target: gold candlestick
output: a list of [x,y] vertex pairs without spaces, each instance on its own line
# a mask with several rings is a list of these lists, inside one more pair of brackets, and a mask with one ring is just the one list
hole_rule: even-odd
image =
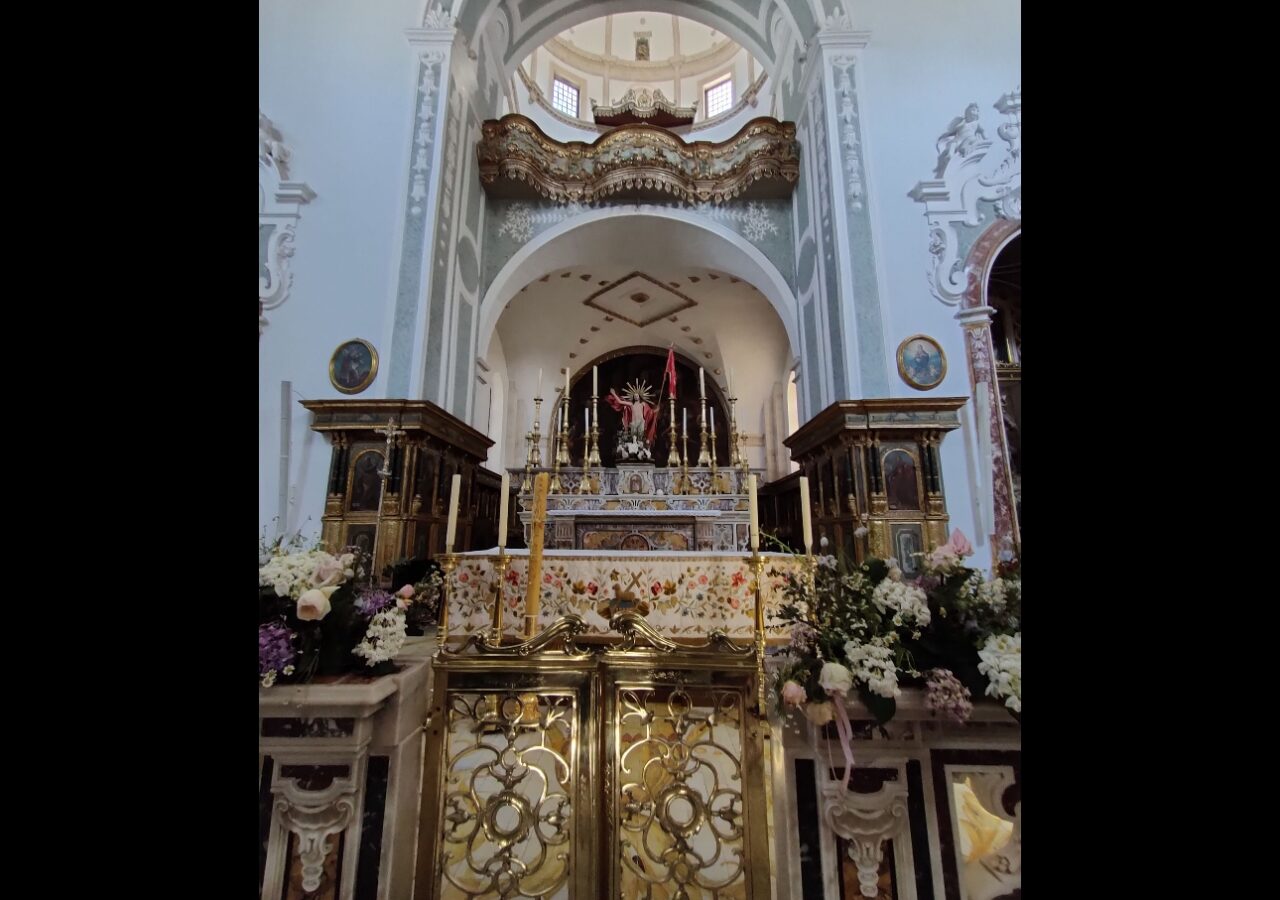
[[738,433],[736,421],[736,397],[730,396],[729,398],[731,419],[730,448],[730,455],[729,468],[736,468],[739,464],[740,459],[738,443]]
[[706,424],[707,412],[705,395],[700,402],[700,450],[697,462],[697,466],[708,466],[710,463],[710,456],[707,443],[708,435]]
[[578,494],[587,494],[592,493],[591,476],[590,477],[591,460],[590,443],[591,439],[589,430],[584,430],[583,437],[584,441],[582,474],[579,483],[577,491]]
[[505,551],[505,548],[500,548],[496,566],[496,582],[494,607],[491,621],[492,643],[499,646],[503,639],[504,594],[505,576],[510,563],[510,558]]
[[542,397],[534,397],[535,409],[535,417],[531,434],[533,443],[531,465],[534,468],[540,468],[542,464],[541,461],[541,449],[540,445],[541,441],[540,428],[540,409],[542,401]]
[[669,396],[670,406],[670,422],[669,441],[670,445],[667,463],[668,468],[674,468],[680,466],[681,462],[677,447],[676,410],[674,394]]
[[765,621],[762,579],[765,561],[759,550],[754,550],[749,558],[749,563],[754,579],[755,607],[755,634],[757,694],[757,716],[763,720],[767,715],[767,702],[765,660]]
[[568,394],[567,391],[562,399],[562,407],[561,424],[557,462],[562,466],[571,466],[571,459],[569,451],[569,424],[570,411]]
[[694,486],[689,475],[688,458],[688,436],[686,427],[683,431],[682,485],[682,493],[687,495],[698,493],[698,489]]
[[597,403],[598,399],[597,395],[593,394],[592,399],[592,424],[590,438],[590,442],[589,465],[599,468],[601,465],[601,461],[598,448],[598,438],[599,434],[598,423],[598,407]]
[[532,490],[532,456],[535,438],[532,431],[526,433],[525,438],[527,443],[525,468],[524,475],[519,488],[521,493],[530,493]]
[[458,556],[450,552],[441,556],[441,568],[444,581],[444,589],[438,619],[437,639],[438,651],[447,653],[448,633],[448,615],[452,590],[452,575],[458,564]]

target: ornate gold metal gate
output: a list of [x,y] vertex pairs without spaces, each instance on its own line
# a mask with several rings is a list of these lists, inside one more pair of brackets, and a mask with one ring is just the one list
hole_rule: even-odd
[[442,654],[435,664],[436,689],[428,732],[415,897],[419,900],[470,900],[525,897],[558,900],[753,900],[769,896],[768,785],[763,762],[768,725],[758,717],[758,658],[755,646],[738,647],[718,635],[704,647],[680,647],[654,633],[643,619],[624,612],[610,625],[625,638],[620,646],[592,650],[577,646],[574,622],[559,623],[523,645],[496,646],[476,637],[455,654]]

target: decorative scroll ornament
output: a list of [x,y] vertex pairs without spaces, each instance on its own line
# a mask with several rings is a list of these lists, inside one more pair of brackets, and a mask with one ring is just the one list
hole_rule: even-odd
[[933,180],[919,182],[908,195],[917,201],[926,204],[926,217],[930,226],[929,251],[934,260],[929,273],[932,295],[947,305],[957,305],[965,295],[970,275],[963,262],[974,239],[974,226],[984,225],[983,203],[1000,218],[1016,220],[1021,219],[1021,93],[1019,87],[996,102],[993,107],[1009,118],[996,129],[996,134],[1007,146],[1000,148],[988,138],[982,125],[978,103],[971,103],[938,138],[935,147],[938,157]]
[[562,143],[549,138],[531,119],[512,113],[499,120],[485,121],[477,146],[478,168],[482,185],[492,195],[525,199],[540,196],[562,203],[588,203],[613,195],[669,194],[688,202],[724,202],[740,195],[754,198],[790,196],[799,176],[799,149],[794,124],[763,117],[748,122],[734,137],[719,143],[700,141],[688,143],[664,129],[648,124],[623,125],[606,133],[589,145],[578,141]]
[[576,782],[574,763],[576,757],[575,702],[572,694],[507,692],[501,693],[450,693],[448,703],[447,752],[442,843],[438,868],[442,885],[453,888],[468,900],[484,897],[553,896],[570,875],[573,813],[570,790]]
[[295,779],[284,779],[272,789],[276,792],[275,809],[280,813],[280,821],[286,829],[296,835],[302,875],[302,889],[309,893],[317,891],[322,883],[325,860],[333,850],[332,836],[342,833],[352,821],[357,795],[355,784],[350,778],[335,778],[330,786],[320,791],[306,791],[299,787]]
[[882,843],[900,833],[907,820],[907,787],[896,782],[885,782],[879,791],[872,793],[859,793],[847,790],[842,782],[832,781],[823,786],[823,819],[834,833],[850,842],[849,853],[857,867],[861,894],[866,897],[876,898],[879,867],[883,858]]
[[609,106],[603,106],[592,103],[592,111],[596,124],[614,126],[645,121],[662,127],[673,127],[691,124],[696,114],[697,102],[689,107],[677,107],[665,97],[660,89],[633,88],[627,90],[622,99]]
[[294,253],[294,240],[301,207],[315,197],[315,193],[304,183],[289,180],[288,166],[291,155],[275,125],[259,110],[259,337],[267,323],[264,313],[281,305],[289,294],[293,281],[290,263]]

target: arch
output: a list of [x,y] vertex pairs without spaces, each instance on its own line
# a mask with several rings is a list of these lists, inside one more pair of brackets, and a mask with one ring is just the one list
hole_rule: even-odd
[[[778,61],[770,50],[772,43],[766,31],[770,17],[767,13],[750,22],[726,14],[718,4],[696,3],[685,0],[609,0],[589,3],[582,0],[562,0],[548,5],[560,8],[548,11],[541,7],[532,18],[533,28],[528,28],[525,22],[518,23],[524,33],[511,35],[507,47],[503,49],[502,66],[504,76],[510,76],[521,60],[556,34],[580,23],[605,16],[633,12],[650,12],[671,14],[714,27],[750,52],[776,82]],[[505,9],[506,0],[461,0],[455,16],[469,46],[473,47],[494,15]],[[773,5],[783,8],[785,21],[793,28],[796,18],[784,1]],[[508,23],[514,29],[517,23]]]
[[994,346],[990,326],[990,310],[986,303],[988,285],[992,264],[1004,248],[1022,233],[1020,219],[997,219],[976,239],[965,260],[965,269],[970,275],[957,317],[962,323],[971,388],[976,400],[980,392],[986,396],[987,421],[978,423],[990,440],[991,460],[988,479],[991,488],[990,523],[993,563],[1003,544],[1010,544],[1016,552],[1020,552],[1020,531],[1014,499],[1013,483],[1001,396],[996,379]]
[[492,340],[502,312],[520,289],[541,276],[591,256],[591,241],[602,241],[600,230],[590,227],[622,218],[642,232],[647,218],[659,220],[648,225],[670,228],[670,223],[679,223],[707,236],[718,238],[715,267],[755,286],[771,305],[781,321],[792,357],[799,357],[798,306],[794,294],[780,271],[759,249],[728,228],[706,220],[691,210],[643,205],[589,209],[530,238],[503,266],[486,290],[480,304],[477,348],[487,348]]

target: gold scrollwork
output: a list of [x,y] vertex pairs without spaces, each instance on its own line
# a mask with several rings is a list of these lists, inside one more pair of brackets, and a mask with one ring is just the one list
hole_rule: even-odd
[[501,119],[485,121],[476,148],[480,181],[487,191],[504,194],[542,196],[557,202],[590,203],[620,192],[652,192],[670,194],[686,202],[723,202],[748,192],[752,195],[786,197],[793,191],[799,175],[799,152],[795,124],[764,117],[751,120],[734,136],[720,143],[697,141],[688,143],[665,129],[644,123],[625,125],[611,129],[589,145],[579,141],[561,143],[547,136],[531,119],[511,113]]
[[655,649],[671,653],[687,653],[717,649],[736,656],[750,656],[756,649],[751,645],[741,646],[732,641],[721,629],[712,630],[706,643],[698,645],[679,644],[663,636],[643,617],[632,611],[624,611],[611,617],[609,624],[610,629],[622,635],[623,640],[616,650],[629,651],[635,649],[637,636],[642,637]]
[[618,769],[619,787],[617,820],[621,895],[629,897],[652,897],[652,885],[665,885],[671,900],[690,900],[739,895],[746,888],[742,750],[745,739],[744,697],[741,691],[691,688],[679,684],[670,688],[619,687],[617,698]]
[[487,630],[473,633],[454,652],[441,647],[441,654],[448,656],[458,656],[471,647],[475,647],[479,655],[510,657],[529,657],[547,649],[559,640],[563,640],[563,651],[566,656],[579,658],[591,655],[589,650],[579,648],[574,639],[588,629],[584,620],[575,614],[568,614],[541,631],[531,639],[516,644],[500,644],[500,637]]
[[570,878],[573,817],[571,794],[575,780],[576,737],[576,697],[570,693],[500,693],[450,692],[448,708],[447,751],[439,871],[442,898],[519,897],[551,897]]

